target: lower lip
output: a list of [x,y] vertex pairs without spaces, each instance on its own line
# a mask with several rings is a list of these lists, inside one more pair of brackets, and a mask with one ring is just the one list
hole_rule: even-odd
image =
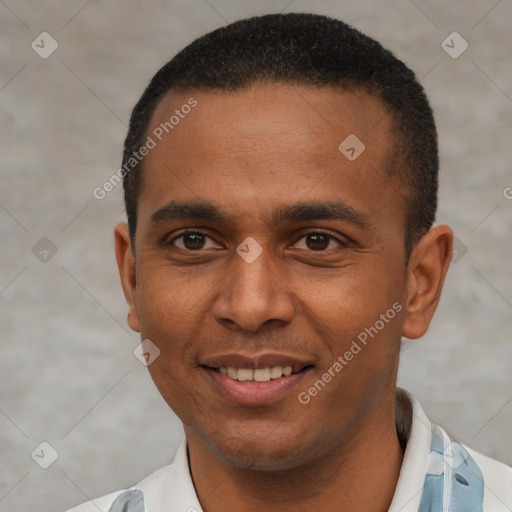
[[217,389],[225,399],[232,403],[249,406],[267,405],[278,401],[288,395],[293,389],[299,385],[311,368],[307,368],[298,373],[264,382],[246,381],[240,381],[232,379],[208,367],[202,367]]

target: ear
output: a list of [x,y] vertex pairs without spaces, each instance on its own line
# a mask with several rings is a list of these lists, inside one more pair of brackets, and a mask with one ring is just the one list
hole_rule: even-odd
[[115,253],[123,290],[128,306],[128,313],[127,318],[128,324],[135,332],[140,332],[140,325],[134,299],[136,286],[136,275],[135,258],[132,251],[131,242],[127,223],[120,223],[115,228],[114,234],[115,240]]
[[446,274],[451,261],[453,242],[453,232],[447,225],[440,225],[432,228],[424,235],[413,249],[409,261],[406,292],[407,296],[405,302],[405,318],[402,328],[402,336],[411,339],[417,339],[425,334],[439,302]]

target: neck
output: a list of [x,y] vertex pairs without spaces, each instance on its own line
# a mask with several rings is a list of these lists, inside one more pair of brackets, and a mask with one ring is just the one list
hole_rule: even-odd
[[384,512],[388,510],[394,494],[404,454],[396,431],[394,408],[387,406],[389,413],[386,418],[369,418],[340,446],[335,447],[327,454],[298,467],[284,470],[266,471],[237,467],[215,456],[189,429],[185,429],[187,435],[191,472],[198,497],[205,512],[222,512],[226,510],[236,510],[240,512],[254,512],[264,510],[268,512],[294,512],[298,509],[331,511],[346,510],[356,510],[360,512]]

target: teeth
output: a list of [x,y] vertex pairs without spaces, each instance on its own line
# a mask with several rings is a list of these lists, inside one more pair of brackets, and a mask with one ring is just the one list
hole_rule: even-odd
[[270,378],[273,379],[280,378],[283,374],[283,368],[281,367],[271,367],[270,370]]
[[239,381],[246,381],[253,380],[254,370],[249,369],[245,369],[239,368],[237,373],[237,377]]
[[270,381],[270,368],[268,367],[266,368],[260,369],[256,369],[253,376],[254,380],[258,382],[263,382]]
[[291,375],[293,372],[291,366],[282,367],[280,366],[273,366],[271,367],[267,367],[254,370],[250,369],[229,367],[222,367],[218,368],[219,373],[225,375],[234,380],[247,381],[266,382],[272,379],[277,379],[282,377]]

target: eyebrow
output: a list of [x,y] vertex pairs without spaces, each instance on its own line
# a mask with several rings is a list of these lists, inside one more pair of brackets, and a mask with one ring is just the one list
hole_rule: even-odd
[[[299,222],[319,220],[334,220],[348,223],[363,229],[367,229],[371,226],[367,215],[342,202],[306,201],[277,207],[263,221],[268,226],[274,226],[287,222]],[[224,210],[212,203],[200,201],[171,201],[154,212],[150,218],[150,225],[157,225],[175,220],[201,220],[225,223],[229,223],[231,217]]]

